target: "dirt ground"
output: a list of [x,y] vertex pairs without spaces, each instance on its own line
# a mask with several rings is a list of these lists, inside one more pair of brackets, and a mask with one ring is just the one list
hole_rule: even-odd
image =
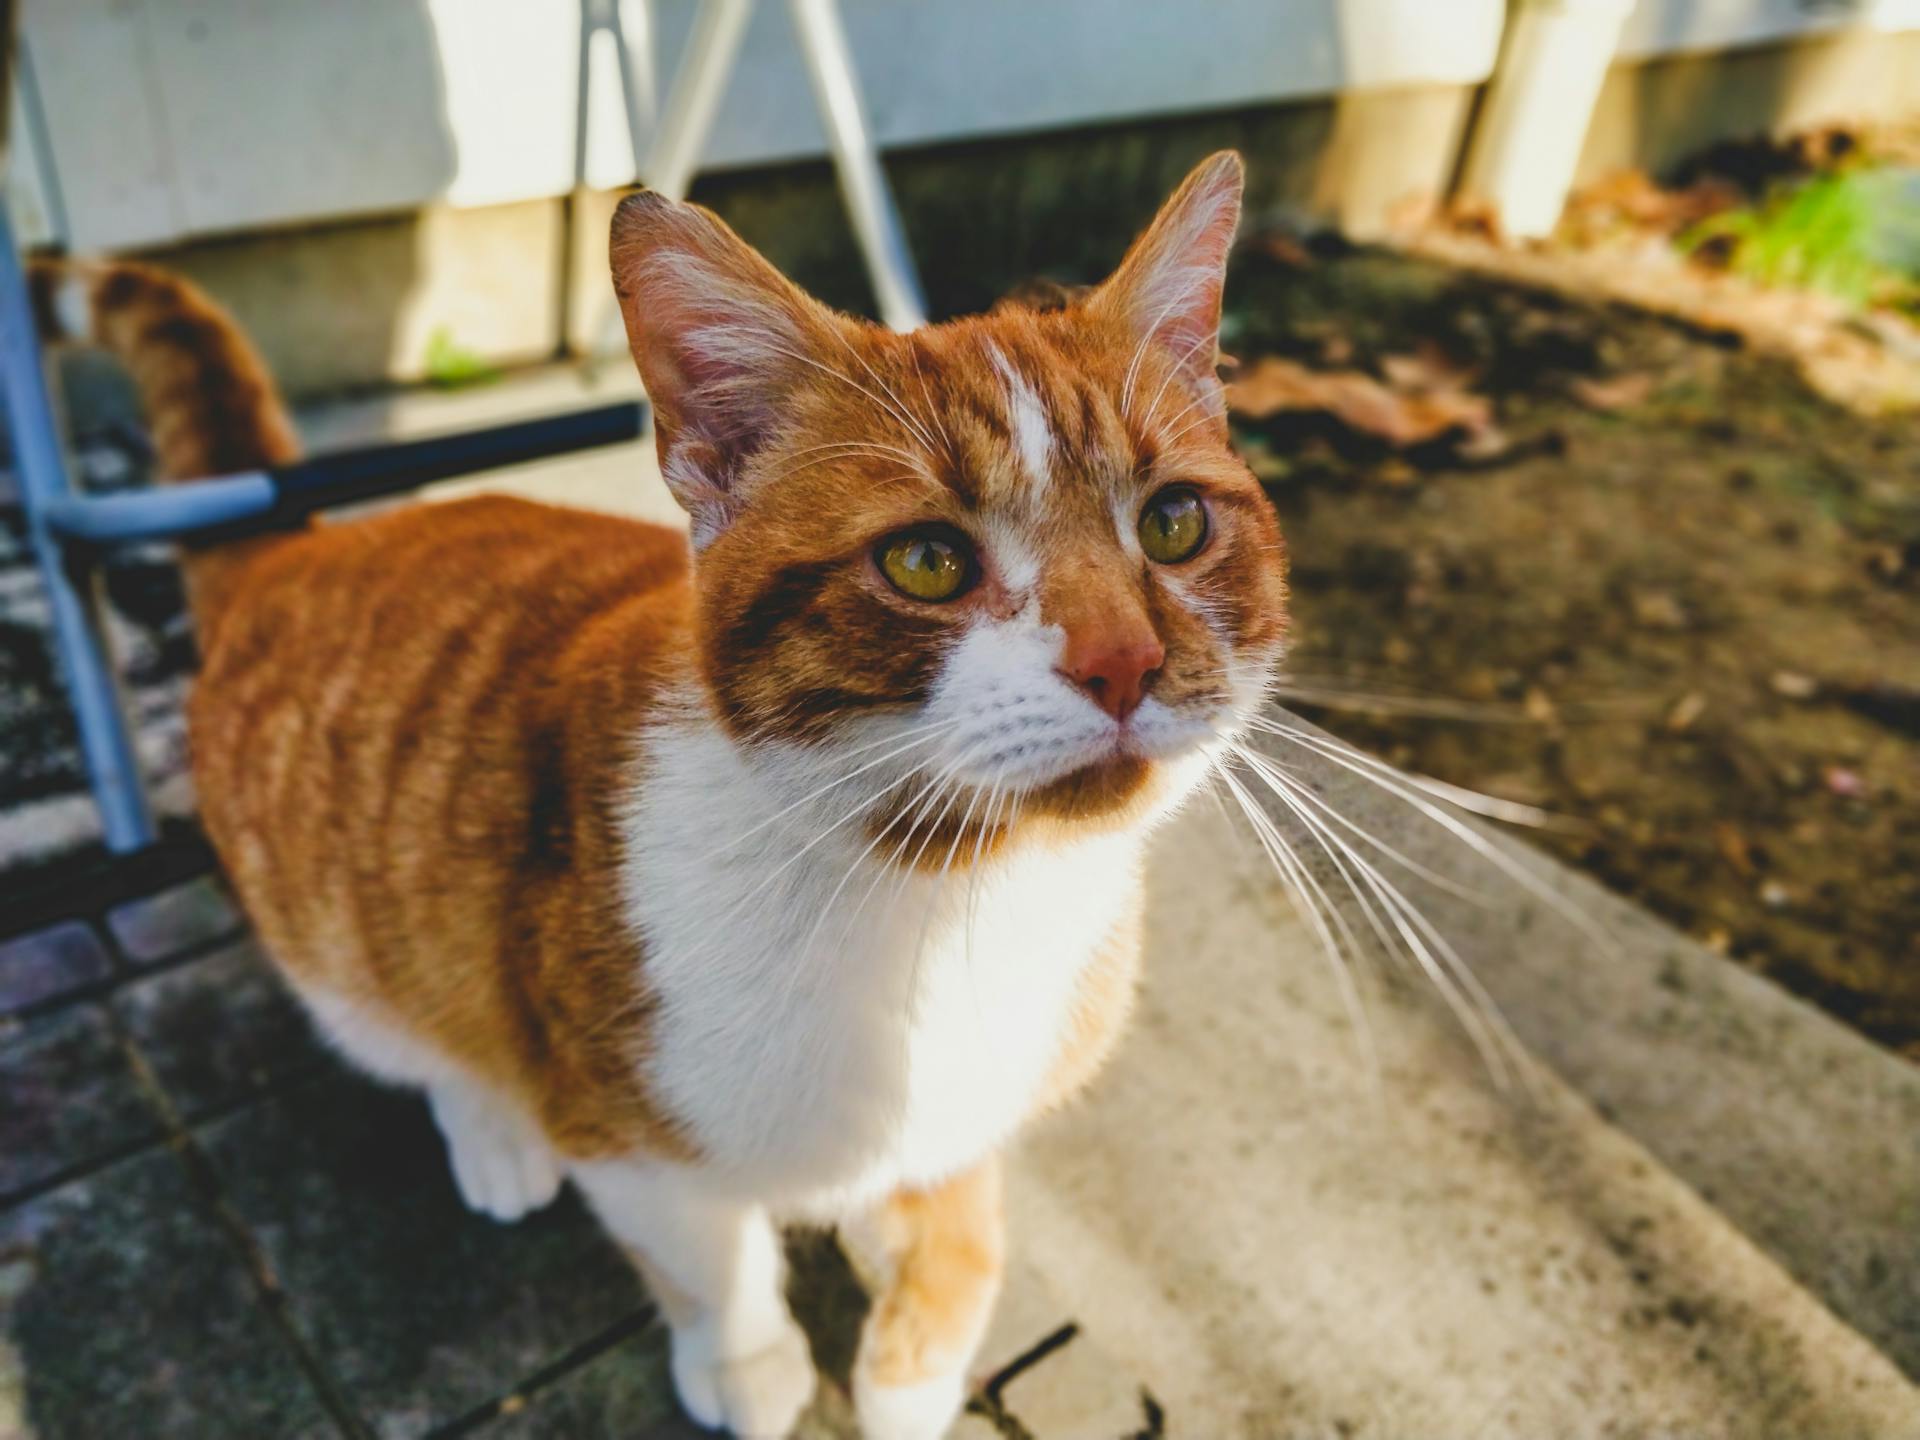
[[1920,417],[1864,419],[1820,399],[1786,363],[1752,354],[1735,339],[1617,306],[1544,294],[1393,253],[1283,244],[1257,248],[1236,267],[1226,342],[1247,375],[1263,356],[1390,376],[1397,364],[1467,382],[1491,403],[1491,427],[1465,446],[1437,444],[1394,453],[1362,431],[1298,409],[1235,427],[1282,514],[1291,547],[1298,627],[1293,671],[1352,692],[1472,702],[1473,718],[1295,706],[1349,739],[1412,769],[1572,817],[1575,828],[1535,832],[1538,843],[1890,1046],[1920,1060]]

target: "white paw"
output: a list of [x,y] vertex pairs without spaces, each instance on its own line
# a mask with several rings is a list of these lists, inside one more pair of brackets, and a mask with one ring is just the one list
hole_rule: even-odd
[[672,1374],[683,1409],[699,1424],[710,1429],[726,1429],[741,1440],[785,1440],[815,1391],[816,1375],[805,1336],[790,1318],[782,1316],[772,1339],[743,1353],[720,1354],[720,1326],[702,1322],[675,1330],[672,1336]]
[[863,1440],[937,1440],[946,1434],[963,1407],[965,1396],[965,1374],[958,1371],[909,1385],[885,1386],[874,1383],[857,1368],[854,1378],[854,1402]]
[[517,1115],[476,1102],[465,1095],[437,1089],[428,1093],[433,1113],[444,1138],[456,1186],[468,1208],[504,1223],[516,1221],[554,1201],[563,1179],[553,1154],[539,1133]]

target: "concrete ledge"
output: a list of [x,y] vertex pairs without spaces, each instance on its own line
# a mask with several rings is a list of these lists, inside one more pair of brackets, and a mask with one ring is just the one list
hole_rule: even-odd
[[[1591,959],[1510,896],[1466,928],[1452,909],[1432,913],[1505,1003],[1515,1026],[1622,1122],[1618,1129],[1565,1084],[1542,1072],[1532,1101],[1502,1098],[1422,980],[1367,984],[1365,1006],[1381,1062],[1377,1077],[1311,936],[1288,914],[1245,833],[1202,804],[1175,823],[1153,855],[1148,988],[1134,1034],[1086,1104],[1036,1135],[1015,1165],[1011,1201],[1022,1288],[1007,1312],[1073,1318],[1105,1381],[1079,1374],[1065,1391],[1083,1399],[1034,1435],[1105,1436],[1144,1390],[1164,1412],[1167,1433],[1216,1436],[1465,1435],[1906,1436],[1920,1395],[1887,1357],[1820,1302],[1841,1306],[1891,1348],[1913,1339],[1902,1305],[1841,1280],[1856,1249],[1902,1245],[1883,1290],[1911,1284],[1919,1087],[1906,1069],[1815,1015],[1573,882],[1567,888],[1605,915],[1624,952],[1612,963]],[[1437,852],[1402,815],[1336,798],[1392,844],[1431,864]],[[1056,1402],[1038,1369],[1026,1403]],[[1662,1071],[1658,1084],[1636,1090],[1631,1077]]]

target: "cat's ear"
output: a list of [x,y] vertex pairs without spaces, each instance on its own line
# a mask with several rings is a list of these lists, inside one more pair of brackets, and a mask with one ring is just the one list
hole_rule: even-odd
[[784,399],[807,369],[811,355],[829,344],[837,318],[791,283],[708,210],[643,191],[622,201],[612,221],[610,258],[615,286],[632,350],[651,402],[661,467],[668,486],[691,518],[694,545],[702,548],[725,528],[741,504],[738,485],[742,464],[768,440],[778,422]]
[[1137,345],[1154,345],[1172,360],[1184,380],[1204,393],[1217,393],[1216,360],[1225,267],[1239,221],[1244,169],[1238,153],[1222,150],[1193,170],[1129,251],[1116,272],[1095,293],[1088,305],[1120,320]]

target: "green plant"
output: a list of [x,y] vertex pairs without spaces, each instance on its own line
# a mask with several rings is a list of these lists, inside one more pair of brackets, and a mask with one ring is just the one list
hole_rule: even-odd
[[432,384],[446,388],[457,388],[487,383],[499,379],[500,371],[486,361],[476,352],[456,342],[447,328],[443,326],[432,331],[428,338],[424,360],[426,378]]
[[1817,291],[1853,307],[1909,302],[1919,279],[1912,267],[1912,239],[1916,224],[1912,187],[1886,172],[1857,168],[1823,174],[1775,191],[1757,205],[1722,212],[1688,229],[1675,242],[1688,254],[1710,248],[1723,254],[1729,269],[1761,284]]

